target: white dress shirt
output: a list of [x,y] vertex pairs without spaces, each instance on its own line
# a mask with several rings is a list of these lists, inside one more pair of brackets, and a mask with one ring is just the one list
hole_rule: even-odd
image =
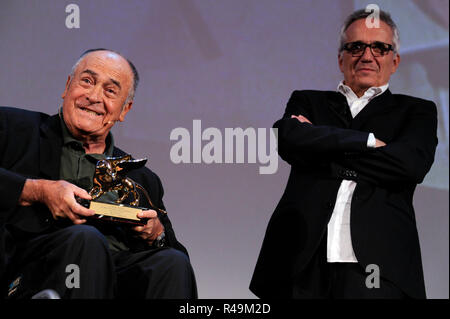
[[[349,180],[343,180],[338,191],[336,200],[332,215],[328,224],[327,251],[327,262],[357,262],[352,245],[350,227],[350,219],[351,205],[353,193],[356,186],[356,182]],[[346,85],[341,81],[338,86],[337,91],[344,95],[346,98],[353,118],[375,97],[385,92],[390,84],[379,87],[372,87],[367,90],[362,97],[358,98],[351,88]],[[376,140],[374,135],[370,132],[367,144],[368,147],[375,147]]]

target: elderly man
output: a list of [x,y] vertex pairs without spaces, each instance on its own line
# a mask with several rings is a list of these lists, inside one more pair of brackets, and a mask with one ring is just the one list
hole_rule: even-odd
[[342,29],[338,63],[344,79],[338,86],[337,91],[295,91],[290,98],[283,118],[274,124],[279,134],[279,155],[292,166],[286,189],[269,223],[250,288],[258,297],[305,298],[425,298],[425,291],[420,249],[412,203],[415,187],[422,182],[433,162],[436,145],[437,113],[433,102],[409,96],[391,93],[388,88],[390,76],[395,73],[400,63],[398,29],[388,13],[381,11],[379,27],[371,27],[369,13],[361,10],[349,15]]
[[[0,181],[1,199],[0,204],[3,287],[13,279],[18,278],[10,287],[8,295],[12,298],[29,297],[43,289],[53,289],[63,298],[108,298],[119,297],[142,298],[196,298],[195,278],[185,248],[177,240],[168,217],[163,211],[144,210],[137,214],[139,218],[148,218],[146,225],[133,227],[95,222],[88,218],[96,212],[79,204],[75,198],[92,199],[86,190],[91,187],[96,161],[107,156],[115,157],[125,155],[123,151],[115,147],[111,129],[117,121],[123,121],[132,107],[134,95],[139,79],[138,72],[131,62],[116,52],[104,48],[85,51],[74,66],[62,94],[63,104],[59,114],[53,116],[14,108],[0,108]],[[129,176],[147,190],[154,205],[163,210],[163,190],[160,178],[146,167],[131,172]],[[150,207],[144,198],[140,206]]]

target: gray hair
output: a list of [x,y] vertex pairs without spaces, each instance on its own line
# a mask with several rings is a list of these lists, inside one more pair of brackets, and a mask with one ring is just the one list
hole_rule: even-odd
[[95,49],[91,49],[87,50],[81,54],[77,61],[73,66],[70,75],[72,79],[73,77],[76,69],[83,58],[88,54],[92,52],[101,51],[106,51],[114,53],[122,57],[126,60],[132,71],[133,75],[133,84],[129,91],[127,98],[124,103],[124,106],[130,101],[134,99],[135,93],[137,89],[140,80],[138,72],[136,68],[132,62],[121,54],[120,53],[113,50],[102,48],[97,48]]
[[[351,24],[356,21],[361,19],[365,19],[373,13],[371,11],[367,12],[365,9],[361,9],[354,12],[347,17],[341,29],[339,39],[339,53],[342,54],[343,48],[346,42],[346,31]],[[390,13],[380,10],[379,15],[380,20],[384,22],[391,27],[393,35],[392,41],[394,54],[398,54],[400,47],[400,40],[399,31],[397,26],[391,17]]]

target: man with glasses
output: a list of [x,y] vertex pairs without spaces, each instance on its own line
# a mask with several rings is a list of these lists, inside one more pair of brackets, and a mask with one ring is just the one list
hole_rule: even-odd
[[433,102],[409,96],[391,93],[388,88],[391,75],[395,73],[400,63],[398,29],[388,13],[380,11],[379,27],[373,27],[367,22],[371,13],[360,9],[349,16],[341,29],[338,63],[344,79],[338,85],[337,92],[325,91],[295,91],[290,98],[283,118],[273,125],[278,129],[279,155],[292,166],[287,187],[270,221],[250,287],[258,297],[269,298],[426,298],[419,242],[412,203],[415,187],[422,181],[432,165],[436,146],[437,112]]

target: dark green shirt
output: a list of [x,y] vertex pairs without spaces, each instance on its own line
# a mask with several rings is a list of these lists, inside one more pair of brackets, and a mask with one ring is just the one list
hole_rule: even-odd
[[97,161],[104,159],[113,155],[114,141],[111,133],[108,134],[106,141],[106,148],[104,154],[86,154],[82,143],[74,138],[69,131],[61,115],[60,117],[62,130],[63,144],[61,156],[60,179],[65,180],[86,190],[90,190],[93,185],[93,178]]
[[[60,112],[60,117],[62,132],[63,143],[61,155],[60,174],[60,179],[65,180],[75,185],[88,191],[93,187],[93,178],[97,161],[113,155],[114,141],[112,133],[109,133],[106,139],[106,146],[104,154],[86,154],[82,143],[74,138],[69,131],[63,119],[62,112]],[[120,250],[127,250],[128,248],[113,235],[105,233],[105,235],[109,241],[110,249],[117,251]],[[106,193],[97,200],[101,201],[112,202],[118,198],[118,195],[116,191]],[[108,228],[100,226],[104,232]],[[108,230],[112,230],[110,226]]]

